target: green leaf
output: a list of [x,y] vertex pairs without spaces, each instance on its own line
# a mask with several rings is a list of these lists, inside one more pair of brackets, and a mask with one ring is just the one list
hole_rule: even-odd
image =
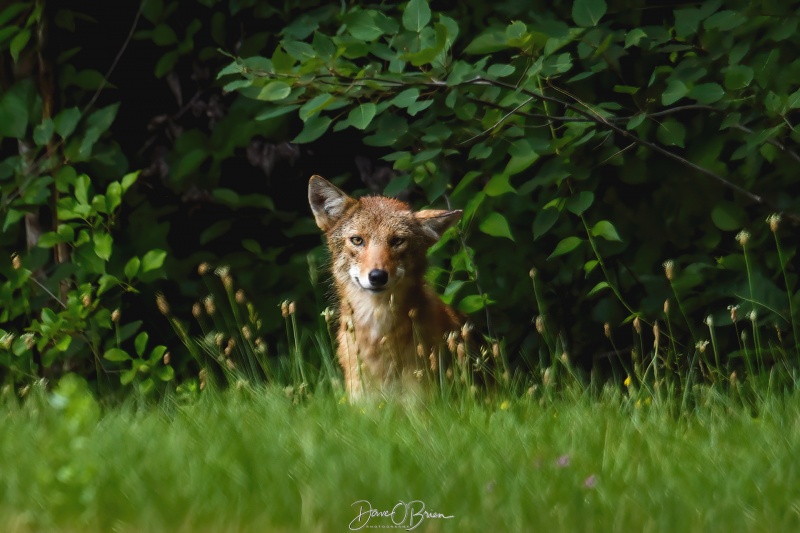
[[609,288],[610,288],[610,285],[605,281],[601,281],[596,285],[587,293],[587,297],[590,297],[604,289]]
[[686,132],[683,124],[674,119],[668,119],[660,124],[657,130],[656,135],[659,141],[663,144],[684,147],[684,141]]
[[[300,109],[298,115],[301,120],[305,122],[311,117],[317,114],[321,111],[325,109],[333,103],[337,101],[336,97],[330,94],[324,93],[313,98],[304,104]],[[277,109],[280,109],[287,106],[281,106]]]
[[348,115],[348,119],[347,119],[352,126],[360,130],[364,130],[372,121],[376,113],[376,105],[370,102],[361,105],[356,108],[352,109]]
[[623,242],[613,224],[609,221],[605,220],[601,220],[594,225],[591,231],[592,236],[597,237],[601,237],[609,241]]
[[338,48],[331,38],[319,32],[315,32],[312,42],[312,46],[317,53],[317,57],[326,61],[331,61],[334,57]]
[[9,47],[9,50],[14,63],[18,63],[19,55],[22,50],[27,44],[30,39],[31,33],[29,29],[25,28],[20,31],[12,40]]
[[51,140],[54,130],[54,124],[53,120],[48,118],[34,128],[33,139],[37,146],[44,146]]
[[484,308],[486,303],[484,297],[480,295],[469,295],[460,301],[458,305],[458,309],[462,312],[466,314],[474,313]]
[[223,235],[228,232],[232,225],[232,220],[228,219],[222,219],[224,220],[219,220],[207,228],[200,234],[199,239],[201,245],[204,245]]
[[129,280],[135,277],[139,270],[141,261],[138,257],[132,257],[126,264],[124,268],[124,272],[126,276]]
[[[487,30],[471,41],[469,45],[465,48],[464,53],[476,55],[483,55],[492,53],[510,48],[504,31],[496,28],[492,28]],[[448,82],[452,83],[450,79]]]
[[399,93],[394,99],[390,101],[391,104],[399,108],[406,108],[415,103],[419,97],[420,93],[419,89],[415,88],[410,88],[412,89],[407,89]]
[[173,70],[180,56],[179,52],[176,50],[172,50],[163,55],[156,64],[154,68],[154,75],[159,79],[163,77],[168,73]]
[[752,68],[744,65],[734,65],[722,70],[724,73],[724,84],[727,89],[732,90],[738,90],[749,86],[752,81],[754,76],[754,72]]
[[113,238],[110,234],[101,232],[99,233],[95,233],[93,237],[94,249],[96,255],[102,259],[108,261],[112,253]]
[[719,202],[714,208],[711,213],[711,217],[713,222],[716,227],[723,231],[733,231],[740,230],[743,226],[746,220],[746,214],[742,208],[731,202]]
[[668,84],[665,90],[662,94],[662,105],[666,106],[671,105],[687,95],[689,90],[683,82],[678,80],[671,80]]
[[156,368],[155,373],[156,377],[162,381],[172,381],[175,375],[172,366],[166,365],[164,366],[160,366]]
[[[132,368],[122,372],[120,376],[120,382],[122,386],[127,385],[131,383],[135,377],[137,372],[137,368]],[[146,2],[146,4],[150,2]]]
[[102,134],[109,129],[115,118],[120,104],[116,103],[100,109],[90,114],[86,119],[86,132],[80,145],[78,156],[83,160],[87,160],[91,153],[93,145],[97,142]]
[[8,7],[5,7],[0,13],[0,27],[4,26],[15,17],[26,10],[30,9],[31,5],[27,2],[18,2],[13,4],[5,3],[3,4]]
[[491,212],[479,225],[479,229],[490,236],[507,238],[514,241],[508,222],[504,216],[496,212]]
[[139,171],[135,171],[123,176],[121,183],[121,189],[123,194],[136,182],[139,176]]
[[36,245],[41,248],[51,248],[56,245],[60,243],[64,242],[64,238],[56,232],[47,232],[40,235]]
[[596,26],[605,14],[607,9],[606,1],[602,0],[574,0],[572,8],[572,16],[573,20],[578,26],[585,27],[592,27]]
[[330,118],[320,115],[315,115],[306,121],[303,130],[291,141],[300,144],[312,142],[322,136],[328,129],[332,121]]
[[134,343],[136,353],[139,357],[143,356],[149,337],[148,332],[141,332],[136,336]]
[[427,0],[409,0],[403,13],[402,20],[404,28],[415,33],[419,33],[428,23],[431,17],[431,11],[429,6]]
[[107,209],[109,213],[113,213],[116,209],[121,203],[121,197],[122,193],[121,186],[119,182],[111,182],[107,188],[105,198]]
[[255,121],[262,121],[281,116],[292,112],[301,107],[296,104],[289,105],[279,104],[278,105],[272,106],[265,110],[255,116]]
[[626,129],[630,131],[636,128],[643,123],[646,117],[646,113],[641,112],[633,115],[626,125]]
[[640,28],[635,28],[628,32],[627,33],[625,39],[625,47],[626,49],[632,46],[638,46],[641,40],[647,37],[646,33]]
[[65,138],[73,133],[81,116],[80,110],[76,107],[72,107],[63,110],[57,114],[54,120],[55,131],[60,137]]
[[25,137],[29,119],[28,108],[29,97],[33,90],[33,86],[29,83],[17,83],[7,90],[0,94],[0,137],[10,137],[19,139]]
[[594,200],[594,194],[590,191],[581,191],[579,194],[570,196],[566,204],[567,209],[574,214],[579,216],[587,210],[592,204]]
[[313,47],[309,44],[304,42],[287,40],[281,42],[282,46],[290,56],[299,61],[304,62],[315,58],[316,53]]
[[131,360],[131,358],[129,354],[123,350],[118,348],[111,348],[104,353],[103,357],[109,361],[120,362]]
[[386,186],[383,192],[384,196],[394,197],[406,189],[411,185],[412,177],[410,174],[404,174],[393,177]]
[[555,249],[548,258],[548,260],[571,252],[577,248],[583,241],[580,237],[570,236],[560,241],[557,245]]
[[142,258],[141,262],[142,272],[145,273],[160,268],[163,264],[167,255],[166,251],[159,249],[154,249],[147,252]]
[[533,223],[533,229],[534,241],[548,232],[553,226],[557,220],[560,212],[555,208],[540,209],[537,213]]
[[708,105],[718,101],[724,96],[724,90],[719,84],[715,83],[696,84],[688,93],[688,96],[702,104]]
[[732,30],[747,22],[747,17],[742,14],[732,10],[723,10],[712,15],[707,18],[704,23],[704,26],[706,30],[716,29],[725,32]]
[[490,66],[487,71],[489,75],[496,78],[500,78],[508,76],[515,72],[515,67],[511,65],[505,64],[496,64]]
[[489,181],[484,188],[484,192],[490,197],[499,196],[508,193],[514,193],[517,191],[509,184],[510,177],[508,174],[504,174],[495,174]]
[[272,81],[265,86],[259,93],[257,97],[258,100],[267,101],[275,101],[285,99],[291,92],[291,86],[285,82],[281,81]]
[[167,46],[178,42],[178,38],[174,30],[168,24],[159,24],[151,31],[151,37],[154,43],[159,46]]
[[347,26],[347,31],[355,38],[362,41],[370,42],[381,36],[384,32],[377,24],[375,15],[375,11],[371,10],[363,11],[349,12],[344,21]]
[[414,116],[418,113],[426,109],[432,105],[435,100],[419,100],[411,104],[407,109],[408,115]]

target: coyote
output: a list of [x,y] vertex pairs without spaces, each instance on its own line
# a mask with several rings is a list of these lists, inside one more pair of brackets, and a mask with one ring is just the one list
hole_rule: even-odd
[[373,391],[388,391],[418,382],[424,367],[437,368],[447,334],[462,329],[463,317],[441,301],[423,279],[427,266],[426,251],[452,226],[460,220],[463,211],[430,210],[414,211],[404,202],[381,196],[368,196],[355,200],[323,178],[315,175],[309,181],[309,202],[317,224],[327,237],[334,284],[339,306],[338,358],[343,370],[347,390],[351,400]]

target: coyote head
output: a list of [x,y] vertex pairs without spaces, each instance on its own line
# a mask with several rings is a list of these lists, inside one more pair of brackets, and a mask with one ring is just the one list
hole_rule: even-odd
[[354,288],[379,294],[407,283],[420,283],[427,265],[426,252],[443,234],[461,218],[462,211],[426,210],[414,212],[407,203],[386,197],[374,196],[353,199],[320,176],[312,176],[309,182],[309,202],[317,224],[326,233],[332,257],[333,272],[337,285],[344,289],[349,283]]

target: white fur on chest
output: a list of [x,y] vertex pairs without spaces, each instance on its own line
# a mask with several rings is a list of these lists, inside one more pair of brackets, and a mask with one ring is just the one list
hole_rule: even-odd
[[358,303],[354,302],[352,307],[353,317],[358,333],[367,336],[366,341],[370,343],[378,343],[385,337],[392,333],[397,323],[397,319],[395,311],[389,303],[389,295],[363,295]]

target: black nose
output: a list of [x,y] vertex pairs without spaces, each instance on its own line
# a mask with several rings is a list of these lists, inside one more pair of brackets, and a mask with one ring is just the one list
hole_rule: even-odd
[[368,277],[369,281],[372,285],[377,287],[384,286],[388,281],[389,276],[387,271],[379,269],[374,269],[368,273]]

